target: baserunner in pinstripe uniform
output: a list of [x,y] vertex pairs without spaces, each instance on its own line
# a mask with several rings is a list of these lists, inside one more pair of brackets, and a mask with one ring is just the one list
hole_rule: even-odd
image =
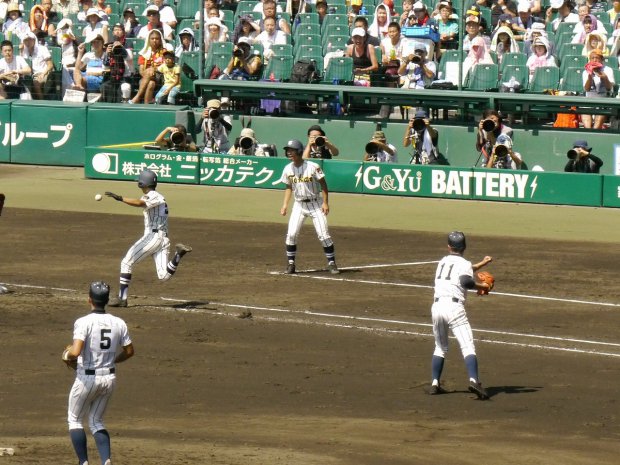
[[450,253],[439,262],[435,276],[434,297],[434,302],[432,306],[432,315],[433,331],[435,339],[435,348],[432,360],[432,381],[430,395],[441,394],[447,392],[440,386],[440,379],[446,354],[448,350],[448,330],[450,329],[459,343],[469,376],[469,391],[476,394],[480,400],[485,400],[489,398],[487,393],[478,379],[478,364],[472,330],[468,320],[464,306],[468,289],[480,289],[489,290],[489,284],[475,281],[473,273],[492,261],[492,257],[486,255],[481,262],[474,264],[464,258],[463,254],[466,248],[466,242],[465,235],[459,231],[453,231],[448,236],[448,247]]
[[298,236],[304,221],[306,217],[311,217],[319,239],[323,247],[328,263],[328,270],[333,274],[339,274],[335,259],[334,245],[329,233],[326,215],[329,214],[328,189],[324,174],[318,163],[302,159],[304,148],[302,143],[298,140],[290,140],[284,148],[287,157],[291,159],[291,163],[284,168],[280,181],[286,185],[283,204],[280,213],[285,217],[291,196],[294,196],[294,204],[290,218],[285,242],[288,262],[286,273],[291,274],[295,273],[295,264]]
[[138,199],[125,198],[111,192],[105,192],[106,195],[131,206],[143,208],[145,230],[143,236],[130,248],[121,262],[119,295],[118,299],[110,303],[109,307],[127,307],[128,289],[131,281],[133,266],[149,256],[153,257],[156,267],[158,278],[163,281],[170,279],[176,271],[182,257],[193,249],[185,244],[176,244],[176,250],[173,259],[168,261],[170,242],[168,235],[168,207],[164,197],[155,190],[157,185],[157,176],[152,170],[145,170],[139,175],[138,184],[144,195]]
[[110,289],[107,283],[99,281],[91,283],[89,293],[89,302],[91,306],[91,313],[76,320],[74,324],[73,343],[68,354],[69,359],[77,359],[76,378],[70,392],[68,403],[68,424],[71,441],[79,461],[79,465],[88,465],[87,440],[83,425],[83,419],[88,418],[89,427],[96,443],[102,464],[111,465],[111,457],[110,436],[104,425],[103,417],[116,384],[116,364],[125,361],[134,355],[134,348],[125,322],[119,317],[106,313],[105,307],[108,302]]

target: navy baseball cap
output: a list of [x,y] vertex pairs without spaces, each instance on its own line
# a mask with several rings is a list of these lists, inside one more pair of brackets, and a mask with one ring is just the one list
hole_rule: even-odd
[[573,148],[581,148],[588,151],[591,151],[591,147],[589,147],[587,141],[585,140],[576,140],[573,144]]

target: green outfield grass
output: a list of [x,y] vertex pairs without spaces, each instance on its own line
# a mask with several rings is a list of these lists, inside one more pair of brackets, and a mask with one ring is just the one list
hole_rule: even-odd
[[[444,232],[455,229],[478,235],[522,237],[603,242],[617,242],[615,235],[620,228],[620,210],[614,209],[520,204],[359,195],[332,193],[330,201],[330,225],[435,232]],[[0,191],[7,195],[6,208],[21,208],[135,215],[136,211],[107,198],[99,202],[94,201],[95,194],[110,191],[129,197],[139,197],[141,193],[136,184],[131,182],[89,180],[84,178],[83,168],[48,167],[2,164],[0,168]],[[170,206],[172,217],[285,223],[286,219],[279,215],[283,195],[282,191],[236,188],[160,184],[159,189],[165,196]]]

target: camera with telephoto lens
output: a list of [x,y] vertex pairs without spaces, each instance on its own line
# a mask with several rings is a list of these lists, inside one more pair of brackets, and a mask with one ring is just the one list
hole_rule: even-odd
[[210,109],[208,113],[208,115],[209,119],[214,120],[216,120],[220,118],[221,112],[217,109]]
[[496,123],[494,120],[490,119],[485,119],[482,124],[482,128],[487,132],[490,132],[496,129]]
[[237,48],[233,50],[233,56],[239,58],[243,57],[244,53],[242,49],[238,48]]
[[579,157],[579,153],[574,149],[569,149],[567,153],[567,158],[573,160],[578,159]]
[[495,155],[499,158],[504,158],[509,152],[509,150],[507,146],[503,145],[497,145],[495,148]]
[[182,145],[185,141],[185,137],[183,133],[179,131],[176,131],[170,134],[170,142],[174,145],[170,149],[170,151],[183,151],[183,149]]
[[415,132],[418,133],[423,131],[426,127],[426,123],[424,119],[425,118],[414,118],[412,123],[412,127]]
[[375,155],[379,152],[380,148],[378,144],[374,142],[370,142],[366,144],[365,149],[366,153],[370,155]]
[[323,147],[325,144],[325,137],[321,136],[317,136],[314,142],[317,147]]
[[239,140],[239,145],[242,150],[249,150],[252,146],[254,142],[252,138],[248,137],[241,137]]
[[418,55],[416,54],[412,56],[411,62],[418,65],[422,63],[422,58]]

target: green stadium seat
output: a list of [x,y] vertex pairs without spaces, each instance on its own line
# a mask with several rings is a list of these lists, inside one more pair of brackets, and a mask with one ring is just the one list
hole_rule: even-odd
[[275,56],[293,56],[293,46],[289,44],[275,44],[271,46],[271,50],[272,50]]
[[297,18],[300,22],[300,24],[319,24],[319,17],[317,13],[312,12],[308,13],[298,13]]
[[570,67],[576,68],[577,66],[583,70],[585,65],[588,60],[586,56],[580,55],[567,55],[562,58],[560,66],[560,75],[564,75],[565,70]]
[[560,71],[558,67],[540,67],[535,69],[533,78],[528,89],[528,93],[542,93],[547,90],[557,90],[559,85]]
[[[237,7],[235,13],[235,17],[252,12],[257,2],[253,0],[240,0],[237,5]],[[184,1],[186,0],[181,0]]]
[[288,81],[291,75],[293,64],[293,56],[273,56],[264,68],[263,73],[263,79],[273,79],[281,81]]
[[560,91],[570,92],[574,92],[578,94],[583,95],[584,93],[583,76],[584,67],[567,67],[561,75],[562,77],[559,88]]
[[183,52],[179,60],[179,65],[181,68],[181,92],[193,92],[193,84],[194,80],[200,78],[199,74],[200,58],[200,52]]
[[346,36],[350,39],[350,33],[348,25],[334,24],[330,24],[322,29],[321,33],[322,39],[322,45],[324,46],[335,36]]
[[323,78],[323,82],[328,83],[333,83],[334,79],[340,82],[351,82],[353,79],[353,57],[334,57],[329,60],[329,62]]
[[509,53],[504,53],[500,66],[500,75],[503,76],[504,74],[503,70],[507,66],[516,65],[521,66],[525,66],[527,59],[527,55],[523,53],[519,52],[513,52]]
[[350,39],[350,35],[336,35],[334,36],[330,36],[329,40],[323,44],[323,56],[330,51],[339,50],[345,50]]
[[262,57],[264,53],[264,47],[262,43],[261,42],[257,42],[253,44],[251,48],[252,53],[256,53]]
[[466,86],[467,90],[482,91],[494,90],[498,89],[499,68],[497,64],[478,64],[470,70]]
[[613,69],[618,69],[619,67],[619,61],[617,56],[609,56],[605,58],[605,61],[606,65]]
[[326,29],[330,24],[337,24],[348,27],[349,23],[348,16],[345,14],[327,14],[323,20],[322,29]]
[[207,55],[204,70],[207,77],[209,76],[214,66],[216,66],[223,72],[229,64],[231,58],[230,54],[217,53],[214,53]]
[[577,44],[565,43],[560,46],[559,50],[559,54],[558,54],[560,61],[566,56],[571,55],[581,55],[583,50],[584,46],[583,44]]
[[321,63],[323,58],[322,50],[322,46],[308,45],[301,45],[297,50],[295,54],[295,61],[299,61],[301,59],[316,59],[317,63]]
[[593,13],[594,16],[603,24],[611,24],[610,19],[610,17],[608,12],[604,11],[604,12]]
[[321,36],[317,34],[302,34],[298,36],[296,41],[294,45],[294,49],[296,50],[302,45],[308,45],[321,46]]
[[519,82],[521,86],[521,90],[524,91],[528,89],[529,83],[529,68],[524,65],[506,65],[503,69],[503,73],[501,77],[501,83],[507,82],[514,77],[515,81]]
[[211,42],[207,51],[207,54],[216,53],[224,53],[230,55],[232,54],[234,46],[231,42]]
[[293,35],[295,40],[299,35],[306,34],[314,34],[321,35],[321,26],[317,23],[300,23],[295,29]]

